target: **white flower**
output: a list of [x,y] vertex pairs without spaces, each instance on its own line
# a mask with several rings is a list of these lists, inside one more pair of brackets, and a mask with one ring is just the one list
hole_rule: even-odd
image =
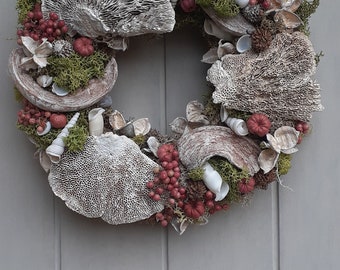
[[21,66],[25,68],[26,70],[46,67],[47,63],[47,57],[52,54],[53,50],[53,45],[49,42],[48,42],[46,38],[42,39],[42,42],[33,40],[31,37],[22,36],[24,37],[21,37],[24,47],[23,49],[26,56],[21,59]]
[[295,147],[298,141],[299,136],[299,132],[295,128],[287,126],[284,126],[279,128],[274,132],[274,136],[270,134],[265,135],[267,136],[268,143],[267,145],[269,148],[262,151],[259,156],[258,161],[261,169],[266,173],[267,173],[275,167],[277,163],[280,153],[289,154],[295,153],[299,150]]

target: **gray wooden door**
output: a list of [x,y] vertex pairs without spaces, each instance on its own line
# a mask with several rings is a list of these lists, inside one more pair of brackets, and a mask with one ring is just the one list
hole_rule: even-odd
[[[46,176],[34,155],[35,150],[24,135],[15,129],[16,115],[19,106],[14,99],[12,83],[7,71],[7,61],[9,53],[16,45],[15,27],[16,23],[15,1],[2,1],[0,12],[0,67],[1,71],[0,108],[1,125],[0,144],[0,269],[9,270],[25,269],[30,270],[77,270],[114,269],[125,270],[142,269],[169,270],[192,269],[201,270],[205,269],[304,270],[333,270],[340,269],[338,258],[340,254],[339,214],[340,166],[338,135],[340,131],[338,116],[340,94],[338,85],[340,56],[339,47],[338,13],[340,1],[324,1],[311,22],[312,38],[316,51],[324,50],[325,54],[318,68],[317,80],[321,83],[325,111],[314,115],[313,122],[314,128],[312,133],[300,147],[301,151],[294,155],[293,167],[283,182],[294,190],[292,192],[274,183],[267,192],[257,191],[249,206],[233,206],[229,212],[216,214],[206,226],[192,226],[180,237],[172,228],[163,229],[158,226],[135,224],[119,226],[112,226],[98,220],[87,219],[67,209],[63,202],[54,196],[49,187]],[[131,40],[129,51],[118,54],[119,77],[112,93],[115,108],[132,117],[149,117],[154,127],[166,132],[168,123],[177,116],[183,116],[186,103],[193,99],[201,99],[206,90],[205,73],[208,66],[199,62],[206,48],[198,33],[187,31],[180,33],[174,33],[158,38],[135,38]]]

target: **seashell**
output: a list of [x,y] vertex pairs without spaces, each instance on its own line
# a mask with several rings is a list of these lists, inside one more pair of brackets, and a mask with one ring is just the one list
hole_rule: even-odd
[[104,109],[99,107],[91,110],[88,115],[89,125],[89,131],[90,135],[95,136],[100,136],[102,133],[103,135],[104,126],[104,122],[102,114],[106,111]]
[[208,189],[214,193],[215,193],[216,197],[215,196],[215,201],[219,201],[225,198],[229,191],[229,185],[223,181],[219,173],[207,162],[203,164],[202,168],[204,169],[203,180]]
[[201,103],[195,100],[188,103],[186,107],[186,112],[187,120],[190,122],[197,123],[201,123],[207,125],[209,124],[209,120],[207,118],[203,113],[204,107]]
[[46,153],[49,157],[52,163],[58,163],[60,160],[61,156],[64,152],[65,145],[63,139],[68,136],[69,132],[69,129],[73,127],[76,123],[79,117],[80,113],[78,112],[74,114],[74,115],[68,123],[61,131],[57,137],[46,149]]
[[302,25],[303,23],[303,22],[299,16],[292,12],[283,9],[276,12],[276,13],[274,16],[274,21],[282,23],[286,28],[290,29],[294,29]]
[[149,148],[154,155],[154,156],[158,157],[157,153],[158,149],[161,144],[160,143],[157,139],[156,137],[152,136],[147,139],[147,143]]
[[239,168],[242,169],[246,168],[250,175],[254,175],[260,169],[257,160],[259,154],[261,150],[259,146],[252,140],[246,137],[242,137],[237,135],[229,128],[221,126],[205,126],[190,130],[188,128],[178,141],[178,149],[181,162],[190,170],[199,167],[212,157],[215,156],[220,156],[225,158],[234,165]]
[[224,31],[221,27],[217,26],[217,24],[211,20],[210,19],[206,19],[204,22],[204,31],[209,35],[217,37],[219,39],[225,40],[226,41],[230,41],[233,39],[232,35],[228,32]]
[[237,36],[241,36],[247,34],[251,34],[255,29],[253,25],[249,22],[240,14],[236,15],[237,16],[223,18],[219,17],[216,13],[212,8],[203,8],[203,9],[208,16],[214,21],[216,25],[225,31],[233,35]]
[[291,12],[295,12],[299,7],[302,3],[302,0],[270,0],[271,8],[274,9],[283,9],[287,10]]
[[125,126],[120,129],[116,130],[116,133],[119,135],[124,135],[130,138],[134,137],[136,134],[135,135],[135,130],[133,125],[132,122],[130,122],[125,125]]
[[221,104],[220,113],[220,118],[221,122],[225,122],[229,116],[228,115],[227,109],[222,105]]
[[89,136],[86,141],[83,150],[77,153],[71,152],[64,153],[58,164],[52,164],[48,178],[49,183],[54,193],[64,201],[67,207],[78,213],[91,218],[102,218],[106,223],[115,224],[130,223],[145,219],[162,210],[164,207],[162,203],[151,200],[148,196],[149,191],[146,186],[147,181],[154,177],[153,170],[159,165],[143,154],[134,142],[124,136],[119,136],[111,132],[98,136]]
[[251,36],[249,35],[242,35],[238,40],[236,44],[236,49],[239,53],[243,53],[251,49],[252,46],[251,41]]
[[126,126],[126,122],[123,116],[119,111],[115,110],[114,112],[110,114],[109,118],[109,122],[114,131],[118,130]]
[[228,54],[232,54],[236,53],[236,49],[234,45],[232,43],[228,42],[222,43],[222,39],[221,41],[220,39],[219,44],[217,51],[217,54],[218,58],[222,58],[224,55]]
[[52,127],[50,122],[48,120],[46,123],[45,129],[41,132],[37,132],[38,135],[41,136],[45,135],[50,131]]
[[52,88],[52,93],[53,93],[60,97],[63,97],[69,94],[69,91],[64,89],[60,87],[55,83],[53,83]]
[[279,154],[273,150],[271,149],[264,149],[260,154],[258,160],[260,167],[263,170],[264,174],[265,174],[272,170],[275,166],[276,165],[279,158]]
[[187,126],[188,125],[188,121],[183,117],[178,117],[174,119],[169,125],[173,133],[174,132],[179,134],[183,134],[185,129]]
[[46,75],[43,75],[39,76],[36,80],[39,85],[44,88],[45,88],[51,85],[53,80],[53,77]]
[[243,8],[248,5],[249,1],[250,0],[235,0],[235,3],[241,8]]
[[238,135],[241,136],[245,136],[249,134],[249,133],[246,122],[242,119],[233,118],[229,118],[226,120],[226,124]]
[[9,60],[9,72],[13,79],[15,85],[22,95],[33,104],[41,109],[56,112],[71,112],[87,108],[95,104],[104,96],[111,91],[116,81],[118,73],[117,64],[113,57],[106,66],[104,72],[104,76],[100,78],[90,80],[89,84],[84,88],[79,89],[73,93],[64,97],[60,97],[44,89],[24,70],[20,66],[20,61],[23,56],[24,58],[23,48],[12,50]]
[[77,33],[92,38],[109,35],[127,37],[150,33],[163,33],[172,31],[175,23],[175,12],[168,0],[132,1],[106,0],[95,1],[91,0],[61,0],[57,1],[53,0],[43,0],[41,7],[44,17],[48,17],[49,12],[56,12],[69,28],[69,33],[72,37]]
[[134,133],[136,136],[139,135],[146,135],[151,130],[151,126],[150,122],[148,118],[140,118],[142,119],[138,119],[132,122],[132,124],[134,128]]
[[97,103],[98,107],[100,107],[107,108],[112,106],[112,97],[110,95],[106,95]]

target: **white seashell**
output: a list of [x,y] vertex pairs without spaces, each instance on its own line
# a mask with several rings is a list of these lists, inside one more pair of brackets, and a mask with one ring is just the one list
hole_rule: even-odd
[[215,201],[220,201],[224,199],[228,193],[229,191],[229,186],[225,181],[224,183],[222,179],[218,172],[207,162],[203,164],[202,168],[204,169],[203,180],[205,184],[208,188],[211,191],[216,194]]
[[228,118],[226,121],[226,123],[237,135],[241,136],[245,136],[249,134],[249,132],[246,123],[243,119],[232,118]]
[[228,32],[225,31],[214,22],[212,20],[206,19],[204,22],[204,31],[208,34],[216,37],[223,40],[231,41],[232,39],[232,35]]
[[248,5],[249,1],[250,0],[235,0],[235,3],[241,8],[243,8]]
[[203,113],[204,107],[201,103],[195,100],[196,101],[192,101],[187,104],[186,111],[187,120],[190,122],[197,123],[201,123],[205,125],[207,125],[209,124],[209,120],[207,118]]
[[136,136],[139,135],[145,135],[151,130],[151,126],[150,122],[148,118],[140,118],[142,119],[138,119],[133,122],[132,123],[132,124],[134,128],[134,132]]
[[47,75],[42,75],[38,77],[37,80],[36,80],[39,85],[44,88],[50,86],[52,83],[53,79],[54,78]]
[[219,192],[214,195],[216,195],[215,197],[215,201],[220,201],[224,199],[227,195],[228,194],[230,189],[228,184],[226,182],[222,182],[222,186],[221,187],[220,192]]
[[187,120],[185,118],[181,117],[178,117],[174,119],[169,125],[173,133],[174,132],[179,134],[183,134],[185,129],[188,124]]
[[133,122],[128,122],[125,126],[118,130],[116,130],[116,133],[119,135],[124,135],[129,138],[131,138],[135,136],[136,135],[135,132],[134,127],[132,123]]
[[272,170],[275,166],[279,158],[279,153],[276,152],[272,149],[264,149],[260,154],[258,158],[258,160],[260,167],[264,172],[264,174],[265,174]]
[[104,126],[104,122],[102,114],[106,111],[104,109],[99,107],[91,110],[88,115],[89,125],[89,129],[90,135],[97,136],[99,136],[103,134]]
[[38,132],[36,133],[40,136],[42,136],[47,134],[51,129],[51,124],[48,120],[46,123],[46,125],[45,129],[41,132],[40,133]]
[[221,122],[225,122],[227,120],[228,116],[228,114],[226,108],[222,105],[221,104],[220,113],[220,118]]
[[115,110],[109,117],[109,122],[111,126],[115,131],[120,129],[126,126],[126,122],[123,116],[119,111]]
[[157,154],[158,149],[160,145],[159,141],[154,137],[152,136],[148,138],[147,143],[149,148],[154,155],[154,156],[158,157]]
[[45,149],[46,153],[49,157],[52,163],[58,163],[60,160],[62,154],[63,154],[65,146],[63,139],[68,136],[69,131],[67,130],[70,128],[74,126],[78,119],[80,114],[78,111],[71,119],[68,123],[62,130],[59,134],[56,139],[54,139],[50,146],[49,146]]
[[58,96],[65,96],[69,94],[69,91],[62,88],[58,86],[56,85],[58,84],[53,83],[52,88],[52,92]]
[[242,35],[238,40],[236,44],[236,49],[239,53],[243,53],[251,49],[251,36],[249,35]]

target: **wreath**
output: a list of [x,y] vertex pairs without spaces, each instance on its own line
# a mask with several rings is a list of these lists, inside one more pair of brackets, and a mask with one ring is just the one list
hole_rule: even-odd
[[[298,151],[297,146],[310,131],[312,113],[323,109],[320,99],[320,86],[312,79],[321,54],[316,54],[309,39],[308,19],[316,10],[320,1],[293,0],[178,0],[125,1],[107,0],[17,0],[18,19],[17,42],[19,47],[10,54],[9,69],[15,84],[16,96],[23,106],[18,113],[17,127],[24,132],[37,147],[40,163],[48,175],[48,181],[54,193],[63,200],[70,209],[87,217],[100,218],[113,225],[141,221],[156,222],[165,227],[171,224],[181,234],[189,224],[206,224],[211,215],[221,210],[228,210],[232,204],[248,202],[255,188],[266,189],[270,183],[287,173],[290,167],[292,154]],[[115,59],[116,53],[127,50],[129,38],[138,35],[160,35],[184,26],[199,27],[211,48],[201,59],[210,66],[207,73],[208,93],[204,103],[194,100],[187,104],[185,117],[179,116],[170,123],[172,134],[165,135],[152,128],[147,118],[129,120],[113,107],[109,94],[117,79],[118,68]]]

